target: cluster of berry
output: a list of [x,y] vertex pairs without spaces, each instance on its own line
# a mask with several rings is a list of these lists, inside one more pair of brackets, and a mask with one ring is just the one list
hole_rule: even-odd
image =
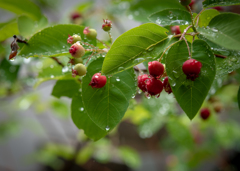
[[164,88],[166,92],[171,93],[172,91],[170,85],[168,81],[168,77],[165,78],[162,84],[162,82],[160,79],[164,73],[164,65],[157,61],[153,61],[148,63],[149,75],[145,74],[141,75],[138,76],[138,86],[142,91],[147,93],[148,95],[155,96],[157,95],[159,97],[163,89]]

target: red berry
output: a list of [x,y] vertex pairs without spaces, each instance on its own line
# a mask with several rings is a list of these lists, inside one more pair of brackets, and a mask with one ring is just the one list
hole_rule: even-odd
[[195,0],[191,0],[191,4],[190,2],[189,6],[192,10],[194,3],[195,5]]
[[200,115],[203,120],[204,120],[208,119],[210,115],[210,110],[207,108],[203,108],[202,110],[201,108]]
[[151,76],[156,77],[161,76],[164,72],[164,68],[163,64],[159,63],[161,62],[155,61],[151,61],[153,62],[149,62],[148,65],[149,72]]
[[73,12],[71,15],[71,19],[74,20],[78,18],[81,18],[83,16],[78,12]]
[[172,34],[178,35],[176,34],[181,34],[180,27],[178,26],[172,26],[171,29]]
[[75,43],[70,47],[69,52],[70,54],[71,52],[72,57],[76,58],[80,58],[80,57],[84,56],[85,52],[85,50],[83,46],[79,44],[81,43],[77,42]]
[[193,81],[198,77],[201,70],[202,65],[201,62],[198,61],[194,59],[190,59],[186,61],[183,64],[182,69],[184,73],[187,77],[187,79],[191,79]]
[[172,93],[172,90],[168,80],[168,76],[167,78],[166,76],[163,82],[163,85],[164,89],[168,94]]
[[146,80],[149,79],[148,75],[146,74],[142,75],[139,75],[138,78],[138,87],[144,92],[146,92],[147,91],[146,86]]
[[151,95],[160,95],[160,94],[163,89],[163,85],[161,81],[152,77],[152,78],[147,79],[146,84],[147,93]]
[[93,87],[91,88],[101,88],[105,86],[107,80],[106,76],[102,76],[101,73],[97,73],[93,75],[90,83],[88,84],[91,86]]
[[107,32],[108,31],[112,28],[112,22],[111,21],[107,19],[105,20],[103,19],[104,24],[102,25],[102,29]]

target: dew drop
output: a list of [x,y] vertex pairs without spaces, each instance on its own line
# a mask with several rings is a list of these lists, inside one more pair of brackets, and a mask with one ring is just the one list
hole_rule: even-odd
[[84,108],[82,107],[79,108],[80,111],[84,111]]
[[104,129],[108,132],[110,129],[110,127],[108,126]]

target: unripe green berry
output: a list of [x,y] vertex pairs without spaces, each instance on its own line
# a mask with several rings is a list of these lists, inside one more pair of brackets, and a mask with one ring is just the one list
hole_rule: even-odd
[[77,42],[77,41],[81,41],[81,37],[79,35],[75,34],[76,35],[70,36],[70,34],[67,40],[68,43],[73,44]]
[[83,31],[83,32],[86,36],[87,38],[91,40],[96,39],[97,35],[97,31],[94,29],[89,29],[89,27],[86,27]]
[[81,76],[85,75],[87,71],[85,66],[82,64],[77,64],[74,66],[74,70],[77,71],[77,75]]
[[180,0],[181,5],[186,6],[190,4],[191,2],[191,0]]

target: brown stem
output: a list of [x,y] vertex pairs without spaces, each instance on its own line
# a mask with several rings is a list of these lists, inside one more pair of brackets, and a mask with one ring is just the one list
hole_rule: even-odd
[[[194,19],[194,23],[196,20],[196,19],[200,20],[199,19],[200,14],[206,9],[202,9]],[[196,24],[196,28],[198,25],[198,21]]]
[[185,37],[183,37],[183,38],[186,43],[188,49],[189,55],[190,58],[191,56],[191,54],[189,46],[187,41]]
[[158,61],[161,62],[163,56],[170,47],[179,42],[180,41],[175,41],[177,42],[173,43],[166,48],[162,54]]
[[110,48],[110,46],[109,46],[102,41],[97,38],[95,39],[98,41],[108,48]]
[[187,27],[184,31],[182,35],[179,40],[182,40],[185,35],[187,32],[192,26],[193,25],[191,25]]
[[84,64],[86,65],[94,54],[94,52],[92,52],[92,53],[89,57],[86,63]]
[[192,26],[194,32],[198,32],[197,31],[194,25],[194,20],[192,12],[190,7],[188,5],[187,8],[191,16]]
[[54,57],[50,57],[57,62],[60,66],[64,67],[64,64],[59,61],[58,58]]
[[228,57],[223,55],[218,54],[214,54],[216,57],[225,59],[226,58]]
[[85,44],[83,45],[91,46],[93,48],[98,48],[88,43],[84,42],[81,41],[81,43]]
[[141,75],[143,74],[143,73],[141,69],[137,66],[134,67],[137,69],[137,72],[138,70]]

